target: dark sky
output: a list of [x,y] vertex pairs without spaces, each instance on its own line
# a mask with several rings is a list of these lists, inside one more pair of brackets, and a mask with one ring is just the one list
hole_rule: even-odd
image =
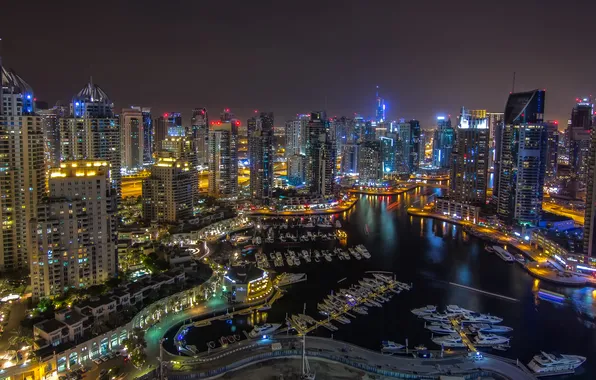
[[422,0],[252,1],[153,0],[81,1],[12,1],[0,6],[0,36],[3,40],[3,61],[33,86],[37,97],[51,103],[69,100],[86,82],[89,76],[107,92],[118,107],[137,105],[151,106],[156,112],[181,111],[187,121],[192,107],[206,106],[213,116],[227,106],[244,120],[254,109],[275,111],[277,125],[296,114],[326,108],[329,115],[373,114],[375,87],[378,83],[388,104],[388,117],[418,118],[424,127],[430,127],[437,113],[457,114],[461,106],[502,111],[512,85],[512,72],[517,71],[516,90],[547,89],[546,117],[565,122],[576,97],[592,94],[596,86],[596,47],[594,40],[596,0],[504,0],[426,1]]

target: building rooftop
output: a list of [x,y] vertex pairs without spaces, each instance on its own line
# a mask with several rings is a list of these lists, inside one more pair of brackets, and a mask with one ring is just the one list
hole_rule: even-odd
[[35,324],[35,327],[49,334],[57,330],[67,327],[66,324],[53,318]]
[[71,311],[65,314],[63,323],[67,324],[71,326],[76,324],[86,319],[87,319],[87,317],[82,315],[79,313],[75,311]]
[[257,279],[263,276],[265,272],[261,269],[253,265],[247,266],[239,266],[231,267],[225,276],[232,282],[242,284],[246,284],[253,280]]
[[92,82],[92,77],[90,80],[77,94],[75,98],[88,101],[95,102],[104,102],[109,103],[110,101],[108,95],[97,85]]
[[18,75],[17,75],[15,71],[11,69],[7,69],[3,66],[1,66],[1,71],[2,87],[8,87],[12,88],[12,91],[19,93],[32,93],[33,91],[30,85],[26,82]]

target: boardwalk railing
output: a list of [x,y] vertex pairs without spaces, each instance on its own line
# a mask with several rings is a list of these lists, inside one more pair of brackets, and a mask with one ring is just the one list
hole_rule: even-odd
[[[280,350],[271,352],[264,353],[240,360],[222,367],[206,371],[191,373],[182,373],[170,372],[168,376],[169,380],[184,380],[205,379],[219,376],[227,372],[233,371],[252,364],[271,359],[288,358],[298,358],[302,355],[300,350]],[[413,372],[386,370],[378,367],[355,361],[339,356],[324,352],[307,351],[308,357],[328,360],[346,365],[364,371],[388,377],[403,379],[438,379],[441,374],[418,374]],[[487,371],[476,371],[472,374],[464,375],[465,378],[476,378],[479,376],[488,376],[494,374]]]

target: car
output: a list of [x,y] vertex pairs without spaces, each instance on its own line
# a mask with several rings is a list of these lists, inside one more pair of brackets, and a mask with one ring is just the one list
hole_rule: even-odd
[[99,374],[101,376],[106,375],[108,374],[108,370],[106,369],[102,369]]
[[93,359],[93,362],[98,365],[99,365],[103,362],[99,359]]

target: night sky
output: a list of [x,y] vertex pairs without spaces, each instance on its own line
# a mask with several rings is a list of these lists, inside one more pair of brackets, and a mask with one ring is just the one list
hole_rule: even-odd
[[156,1],[6,1],[0,8],[0,36],[3,40],[3,63],[17,71],[33,88],[37,97],[52,104],[59,100],[66,102],[88,81],[89,76],[105,90],[118,107],[133,105],[151,106],[156,113],[182,111],[186,123],[193,107],[206,106],[213,116],[226,106],[244,121],[254,109],[274,111],[277,125],[296,114],[326,108],[329,116],[352,115],[355,111],[370,118],[374,107],[375,86],[379,85],[387,103],[389,118],[418,118],[424,127],[431,127],[437,114],[457,115],[461,106],[502,112],[512,85],[513,71],[517,72],[516,90],[547,89],[546,117],[565,124],[576,97],[596,94],[596,47],[594,41],[596,0],[445,1],[401,0],[273,1]]

